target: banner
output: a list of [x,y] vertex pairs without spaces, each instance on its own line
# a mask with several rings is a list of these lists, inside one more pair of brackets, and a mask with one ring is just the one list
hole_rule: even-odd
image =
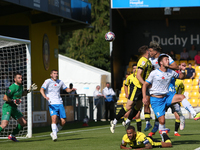
[[150,8],[173,7],[196,7],[200,6],[200,1],[198,0],[167,0],[111,0],[111,7],[112,9],[123,8]]

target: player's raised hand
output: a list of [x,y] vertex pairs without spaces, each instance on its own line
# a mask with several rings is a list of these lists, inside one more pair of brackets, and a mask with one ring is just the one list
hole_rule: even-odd
[[28,91],[28,93],[29,93],[37,89],[37,85],[35,83],[31,85]]
[[186,64],[185,63],[181,63],[180,68],[180,70],[185,70],[186,68]]
[[21,99],[13,99],[13,102],[17,105],[19,105],[21,103]]

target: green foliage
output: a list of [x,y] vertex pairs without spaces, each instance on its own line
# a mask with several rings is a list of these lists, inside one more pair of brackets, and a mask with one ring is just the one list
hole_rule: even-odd
[[109,16],[110,18],[109,9],[109,0],[89,0],[92,6],[91,11],[91,19],[92,23],[90,24],[95,28],[86,28],[66,33],[61,36],[59,40],[59,52],[64,55],[77,60],[85,63],[105,70],[110,71],[110,65],[109,42],[106,42],[104,37],[105,33],[109,31]]

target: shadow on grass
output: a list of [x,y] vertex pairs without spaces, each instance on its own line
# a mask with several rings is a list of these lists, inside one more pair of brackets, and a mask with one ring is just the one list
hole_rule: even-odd
[[179,141],[174,141],[173,140],[172,145],[177,145],[190,144],[200,144],[200,140],[183,140]]
[[[79,121],[74,121],[76,122],[67,122],[63,128],[62,130],[66,130],[67,133],[67,130],[75,129],[79,129],[83,128],[85,129],[88,127],[84,127],[82,126],[83,122]],[[33,134],[47,132],[51,132],[51,126],[49,125],[50,126],[41,127],[37,127],[33,128]],[[91,121],[89,121],[89,127],[93,127],[98,126],[108,125],[109,127],[110,123],[109,121],[102,122],[102,121],[97,122]]]

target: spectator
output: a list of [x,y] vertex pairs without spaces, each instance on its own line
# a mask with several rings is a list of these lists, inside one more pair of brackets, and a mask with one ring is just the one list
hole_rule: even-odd
[[111,87],[110,89],[110,83],[108,82],[107,81],[106,86],[103,90],[102,92],[105,98],[105,107],[106,111],[105,118],[106,116],[106,121],[108,121],[108,111],[110,111],[110,120],[113,120],[114,118],[114,102],[115,104],[113,96],[115,96],[115,93]]
[[194,59],[195,61],[195,65],[196,63],[199,67],[200,63],[200,52],[199,50],[197,55],[195,55]]
[[194,58],[197,53],[196,49],[195,51],[195,47],[196,46],[192,45],[192,48],[189,52],[189,58],[190,60],[194,60]]
[[188,64],[188,66],[190,67],[186,68],[187,72],[186,78],[189,79],[194,79],[195,75],[195,69],[193,69],[191,63]]
[[180,56],[180,60],[188,60],[189,59],[189,55],[186,49],[187,48],[183,48],[183,52],[181,52]]
[[95,113],[93,113],[97,115],[95,117],[94,115],[94,120],[97,121],[97,120],[100,121],[101,117],[101,110],[100,112],[101,106],[101,97],[103,96],[101,92],[98,90],[100,90],[100,86],[98,85],[97,84],[95,91],[93,93],[94,98],[95,110],[94,108]]
[[176,56],[173,50],[171,50],[169,54],[173,60],[176,60]]

